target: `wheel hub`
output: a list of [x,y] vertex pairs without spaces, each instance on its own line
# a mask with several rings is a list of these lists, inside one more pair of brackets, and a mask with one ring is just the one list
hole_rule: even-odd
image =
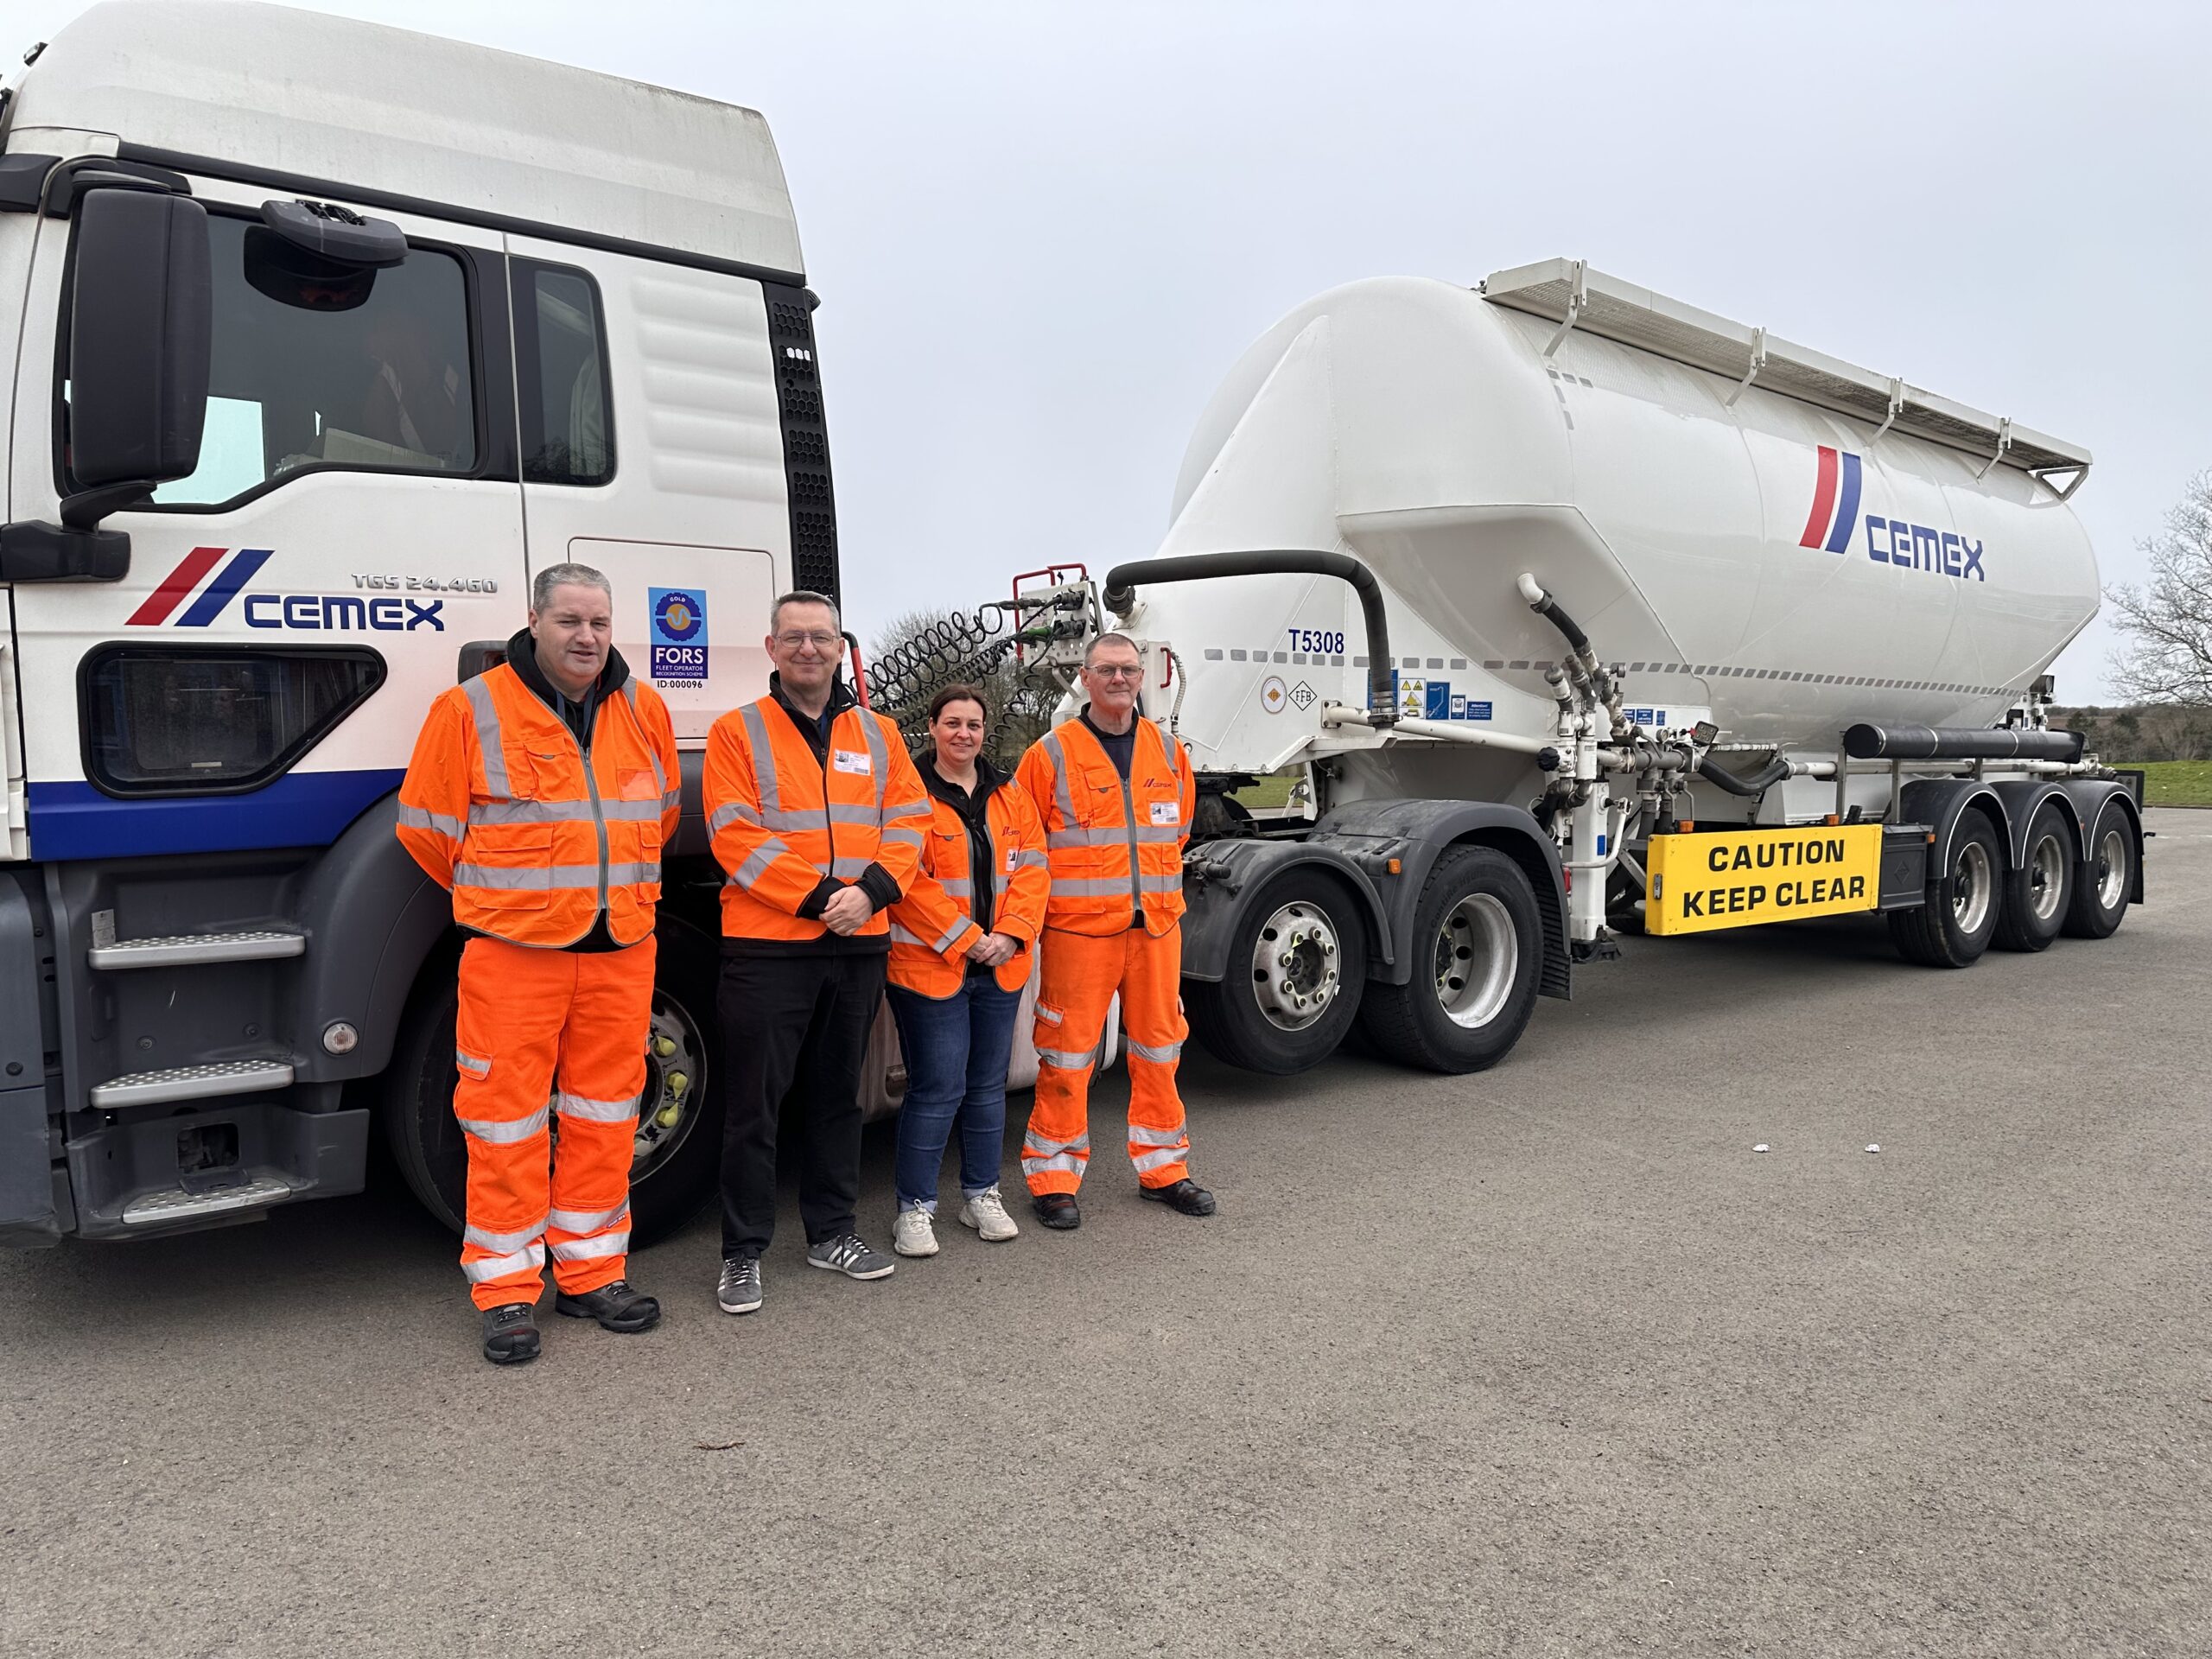
[[671,1156],[699,1116],[706,1078],[705,1046],[701,1033],[681,1006],[656,990],[645,1040],[646,1079],[634,1136],[631,1179],[633,1185]]
[[2122,830],[2111,829],[2101,838],[2096,868],[2097,895],[2101,907],[2108,912],[2116,910],[2126,891],[2129,851],[2126,836]]
[[1992,898],[1991,863],[1986,849],[1979,841],[1968,840],[1962,847],[1954,870],[1952,901],[1955,920],[1961,931],[1968,935],[1978,933],[1986,918]]
[[1433,969],[1436,995],[1446,1015],[1456,1024],[1472,1029],[1487,1024],[1497,1016],[1509,997],[1517,972],[1520,945],[1510,913],[1498,899],[1486,892],[1467,894],[1445,916],[1433,944]]
[[1301,1031],[1318,1020],[1338,992],[1340,975],[1339,937],[1332,918],[1315,905],[1300,899],[1281,906],[1262,925],[1254,944],[1250,963],[1256,1003],[1270,1024],[1285,1032]]
[[2065,849],[2059,836],[2047,835],[2037,842],[2029,874],[2029,885],[2031,909],[2039,922],[2048,924],[2054,917],[2064,887]]

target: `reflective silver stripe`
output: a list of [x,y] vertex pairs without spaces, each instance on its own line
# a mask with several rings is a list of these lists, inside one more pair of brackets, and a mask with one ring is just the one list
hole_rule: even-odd
[[663,811],[681,809],[681,787],[664,790],[661,798]]
[[607,881],[610,887],[660,881],[662,867],[658,861],[609,864],[607,870]]
[[1019,854],[1017,859],[1017,868],[1048,868],[1049,861],[1046,854],[1040,851],[1025,850]]
[[586,1238],[556,1241],[551,1246],[551,1255],[556,1261],[569,1262],[599,1259],[627,1253],[631,1233],[625,1230]]
[[[1183,1045],[1179,1042],[1164,1046],[1156,1046],[1140,1043],[1132,1039],[1129,1043],[1129,1052],[1132,1057],[1156,1064],[1166,1065],[1176,1062],[1179,1058]],[[1137,1138],[1137,1130],[1132,1127],[1131,1133],[1132,1139]]]
[[455,1052],[456,1064],[459,1069],[480,1079],[488,1075],[492,1063],[488,1058],[474,1056],[457,1048]]
[[454,885],[502,891],[598,890],[601,868],[595,864],[499,868],[465,863],[455,866]]
[[1132,1161],[1137,1173],[1143,1173],[1185,1161],[1187,1157],[1187,1147],[1168,1147],[1133,1157]]
[[972,897],[972,880],[968,878],[941,877],[938,879],[939,885],[949,896],[962,898]]
[[1056,733],[1048,733],[1041,741],[1052,769],[1057,808],[1065,826],[1076,826],[1078,823],[1069,784],[1067,763],[1064,747]]
[[1047,1049],[1040,1047],[1036,1050],[1039,1062],[1065,1071],[1082,1071],[1091,1066],[1093,1056],[1090,1052],[1077,1052]]
[[1025,1175],[1032,1175],[1050,1171],[1063,1171],[1080,1175],[1084,1170],[1084,1161],[1071,1154],[1035,1158],[1027,1155],[1026,1150],[1020,1162]]
[[930,801],[925,798],[918,798],[909,801],[887,806],[883,815],[886,823],[912,818],[925,820],[933,819],[934,815]]
[[523,1118],[511,1121],[458,1119],[465,1133],[488,1144],[516,1144],[531,1139],[546,1131],[550,1115],[544,1106]]
[[595,1211],[588,1211],[553,1209],[549,1215],[549,1225],[568,1233],[581,1234],[593,1232],[627,1218],[630,1206],[627,1198],[611,1209]]
[[1076,828],[1049,830],[1046,836],[1046,847],[1057,849],[1122,844],[1126,836],[1121,827],[1098,829]]
[[556,1094],[554,1107],[563,1117],[612,1123],[625,1122],[637,1115],[638,1100],[597,1100],[563,1092]]
[[426,809],[411,806],[402,803],[397,809],[397,822],[401,826],[431,831],[457,842],[461,839],[463,830],[461,821]]
[[481,1283],[524,1270],[536,1271],[543,1268],[544,1254],[542,1244],[533,1243],[522,1249],[512,1253],[462,1263],[463,1272],[469,1283]]
[[901,828],[886,828],[880,832],[880,844],[897,844],[911,846],[918,849],[925,845],[925,834],[921,830]]
[[463,683],[463,690],[472,706],[488,796],[498,801],[512,798],[498,712],[486,675],[478,675]]
[[840,880],[857,880],[867,870],[874,861],[862,858],[840,855],[833,859],[830,874]]
[[471,804],[467,819],[472,825],[498,825],[570,822],[591,822],[592,815],[588,800],[559,801],[524,799]]
[[1177,842],[1182,837],[1184,831],[1181,825],[1164,825],[1140,824],[1135,830],[1140,842],[1155,843]]
[[511,1232],[493,1232],[473,1224],[464,1227],[464,1242],[482,1249],[504,1255],[518,1251],[540,1237],[547,1224],[542,1218],[538,1223]]
[[1179,892],[1183,881],[1179,867],[1173,874],[1161,875],[1140,873],[1138,885],[1141,891],[1146,893],[1175,893]]
[[729,802],[715,809],[709,817],[707,827],[710,836],[716,836],[734,823],[742,823],[760,827],[760,820],[754,810],[740,802]]
[[1128,1128],[1128,1140],[1131,1145],[1172,1147],[1188,1150],[1187,1129],[1181,1126],[1170,1129],[1157,1128],[1132,1123]]
[[947,951],[976,925],[964,918],[956,921],[941,937],[932,947],[939,955]]
[[1042,1141],[1026,1135],[1023,1147],[1024,1156],[1045,1156],[1071,1151],[1089,1152],[1090,1146],[1090,1137],[1086,1130],[1076,1137],[1064,1141]]
[[790,854],[790,848],[779,839],[772,836],[759,845],[739,868],[731,874],[729,883],[749,888],[762,878],[778,858]]
[[887,783],[888,762],[887,748],[880,722],[868,710],[857,710],[857,715],[870,757],[874,784],[874,821],[879,826],[886,821],[885,798]]
[[602,817],[605,821],[644,822],[658,822],[662,815],[662,804],[658,798],[649,799],[620,799],[603,803]]
[[1052,895],[1059,897],[1102,897],[1127,896],[1130,891],[1130,883],[1122,878],[1084,879],[1055,878],[1052,887]]
[[772,749],[765,721],[758,703],[745,705],[740,712],[747,731],[760,807],[764,816],[780,810],[779,792]]
[[[830,823],[874,827],[879,824],[879,817],[874,808],[869,805],[839,803],[832,803],[826,809]],[[805,824],[810,827],[816,814],[803,815]]]

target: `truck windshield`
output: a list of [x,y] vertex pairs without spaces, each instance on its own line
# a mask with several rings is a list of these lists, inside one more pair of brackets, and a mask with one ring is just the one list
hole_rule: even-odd
[[191,475],[156,490],[156,506],[224,505],[307,468],[466,474],[475,467],[478,450],[467,286],[460,262],[449,254],[418,247],[398,266],[375,270],[313,270],[256,220],[215,213],[208,219],[214,284],[210,392],[200,467]]

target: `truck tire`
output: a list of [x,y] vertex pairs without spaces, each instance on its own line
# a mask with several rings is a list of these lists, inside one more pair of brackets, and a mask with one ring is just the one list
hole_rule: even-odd
[[[664,915],[656,925],[658,947],[651,1027],[647,1034],[647,1077],[632,1172],[632,1248],[641,1249],[675,1230],[694,1217],[716,1190],[722,1103],[711,1082],[718,961],[715,944],[696,929]],[[380,1112],[389,1147],[410,1189],[430,1213],[457,1235],[465,1212],[466,1148],[453,1109],[457,956],[442,951],[422,976],[397,1039]]]
[[2107,938],[2118,929],[2127,911],[2133,883],[2137,845],[2123,812],[2115,810],[2106,812],[2094,822],[2086,861],[2075,873],[2075,886],[2062,929],[2068,937],[2091,939]]
[[1892,943],[1905,959],[1922,966],[1968,968],[1984,954],[1997,928],[2001,903],[2002,847],[1996,830],[1984,813],[1969,810],[1961,816],[1955,832],[1949,867],[1929,882],[1921,907],[1890,912]]
[[2021,867],[2007,873],[2002,886],[2002,899],[1993,944],[2010,950],[2032,952],[2044,950],[2060,933],[2071,904],[2075,862],[2074,843],[2064,817],[2056,802],[2047,802],[2036,811],[2030,825]]
[[1311,866],[1291,868],[1266,884],[1243,909],[1230,944],[1227,971],[1220,982],[1185,982],[1185,1002],[1192,1033],[1212,1055],[1230,1065],[1263,1074],[1289,1075],[1308,1070],[1335,1051],[1354,1021],[1367,981],[1366,924],[1357,900],[1344,882]]
[[1544,946],[1540,915],[1529,879],[1514,859],[1487,847],[1461,846],[1440,855],[1421,890],[1407,940],[1413,976],[1407,985],[1371,984],[1361,1007],[1361,1021],[1369,1039],[1385,1058],[1440,1072],[1462,1073],[1484,1069],[1502,1059],[1517,1041],[1534,1009]]

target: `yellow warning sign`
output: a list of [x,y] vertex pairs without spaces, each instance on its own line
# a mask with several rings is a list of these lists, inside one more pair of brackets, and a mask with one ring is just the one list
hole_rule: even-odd
[[1653,934],[1677,934],[1870,910],[1878,905],[1882,830],[1879,823],[1668,834],[1651,837],[1647,867],[1649,882],[1644,925]]

